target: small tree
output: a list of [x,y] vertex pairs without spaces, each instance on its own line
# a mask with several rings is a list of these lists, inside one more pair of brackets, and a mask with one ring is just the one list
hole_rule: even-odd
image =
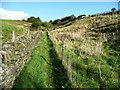
[[51,23],[43,22],[42,22],[41,26],[48,28],[52,28],[52,27]]
[[87,16],[85,15],[79,15],[78,18],[82,18],[83,16]]
[[40,17],[36,18],[33,16],[29,18],[28,17],[27,22],[31,22],[32,23],[37,21],[41,22],[40,18],[38,18]]
[[116,9],[117,8],[112,8],[111,10],[113,13]]
[[40,26],[41,25],[39,21],[35,21],[37,22],[33,22],[31,28],[33,28],[37,30]]
[[25,22],[27,20],[23,19],[21,20]]
[[54,24],[59,24],[60,23],[60,19],[56,19],[58,20],[55,20],[51,23]]
[[52,20],[50,20],[49,23],[52,23]]

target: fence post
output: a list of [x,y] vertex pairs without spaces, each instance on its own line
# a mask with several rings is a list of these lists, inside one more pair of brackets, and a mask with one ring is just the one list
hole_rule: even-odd
[[2,63],[2,54],[0,52],[0,90],[4,89],[3,88],[2,83],[3,79],[2,74],[3,74]]
[[15,31],[13,31],[13,35],[12,42],[15,42]]
[[30,34],[30,30],[29,29],[26,37],[28,39]]

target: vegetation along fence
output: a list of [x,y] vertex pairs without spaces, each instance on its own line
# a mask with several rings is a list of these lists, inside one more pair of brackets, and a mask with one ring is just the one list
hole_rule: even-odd
[[0,52],[0,89],[5,88],[12,88],[13,83],[16,77],[17,76],[18,76],[20,72],[23,68],[25,64],[29,61],[31,54],[32,49],[38,45],[40,44],[42,35],[43,35],[42,32],[37,32],[33,34],[30,34],[30,31],[28,31],[27,35],[24,36],[19,38],[17,41],[15,38],[15,33],[13,30],[13,36],[12,41],[6,42],[2,45],[2,50]]
[[93,17],[88,17],[80,20],[73,24],[73,25],[60,29],[49,32],[49,35],[53,43],[59,57],[61,58],[63,66],[64,66],[68,73],[69,81],[70,79],[73,88],[100,88],[104,87],[111,88],[118,88],[119,82],[119,76],[120,56],[120,33],[119,26],[120,28],[119,16],[117,12],[116,14],[106,15],[97,15]]

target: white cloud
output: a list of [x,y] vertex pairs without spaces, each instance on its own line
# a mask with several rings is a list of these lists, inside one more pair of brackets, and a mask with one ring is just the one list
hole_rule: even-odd
[[27,19],[27,18],[29,15],[21,11],[9,11],[2,8],[0,8],[0,19],[4,19],[17,20]]

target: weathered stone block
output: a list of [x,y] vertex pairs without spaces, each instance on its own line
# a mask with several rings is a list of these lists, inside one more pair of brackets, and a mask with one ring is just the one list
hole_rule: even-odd
[[[3,54],[0,53],[0,68],[1,66],[0,70],[1,74],[0,73],[0,77],[1,75],[0,80],[2,80],[2,84],[0,84],[0,86],[2,85],[1,89],[2,88],[5,87],[9,88],[9,86],[13,85],[10,83],[14,81],[16,76],[19,75],[20,72],[23,68],[25,63],[27,63],[29,61],[32,49],[37,46],[37,45],[41,40],[39,39],[41,39],[39,35],[39,33],[35,33],[35,34],[30,37],[34,37],[33,38],[32,40],[28,39],[27,39],[24,37],[20,38],[18,41],[14,42],[8,42],[3,45],[3,49],[2,49],[4,53],[5,54],[1,53]],[[4,61],[7,60],[7,63],[6,64],[2,63]],[[9,58],[9,62],[8,60]]]
[[0,57],[2,61],[2,63],[7,63],[6,51],[5,53],[5,51],[0,51]]

